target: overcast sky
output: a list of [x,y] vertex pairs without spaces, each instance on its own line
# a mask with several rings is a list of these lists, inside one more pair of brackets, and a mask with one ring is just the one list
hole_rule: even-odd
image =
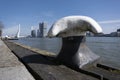
[[115,31],[116,31],[116,29],[120,28],[120,0],[0,0],[0,21],[2,21],[3,22],[5,26],[4,31],[4,35],[13,35],[15,34],[17,29],[17,25],[21,24],[21,35],[28,35],[30,34],[31,26],[35,26],[36,29],[38,27],[38,23],[41,22],[45,21],[48,25],[48,30],[52,24],[52,23],[61,18],[66,16],[75,15],[80,15],[87,16],[91,17],[97,21],[103,29],[104,34],[105,33],[109,33]]

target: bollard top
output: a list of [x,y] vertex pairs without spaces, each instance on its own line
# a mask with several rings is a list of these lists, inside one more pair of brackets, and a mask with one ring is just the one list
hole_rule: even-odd
[[47,36],[50,37],[61,37],[76,36],[85,36],[86,35],[86,31],[89,31],[93,33],[101,33],[102,31],[102,29],[98,23],[93,19],[89,17],[85,16],[66,16],[68,17],[64,17],[55,22],[51,27],[49,31]]

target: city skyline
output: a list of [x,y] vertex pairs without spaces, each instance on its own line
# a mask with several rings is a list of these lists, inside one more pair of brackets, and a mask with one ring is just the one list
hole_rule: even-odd
[[0,17],[0,21],[2,21],[4,23],[5,27],[3,31],[4,31],[4,35],[9,34],[9,35],[13,35],[14,34],[16,30],[16,26],[19,24],[21,24],[21,35],[28,35],[30,34],[30,30],[31,26],[35,26],[38,27],[38,23],[41,22],[46,22],[48,25],[48,30],[54,22],[59,19],[66,16],[75,15],[81,15],[88,16],[96,20],[101,27],[102,27],[103,31],[103,33],[110,33],[115,31],[120,28],[120,4],[119,6],[120,1],[118,0],[94,0],[90,1],[86,0],[75,0],[65,1],[51,0],[53,1],[45,0],[8,0],[1,0],[0,3],[0,11],[1,9]]
[[44,22],[40,22],[38,28],[34,28],[34,26],[31,27],[31,37],[33,37],[42,38],[47,36],[47,24]]

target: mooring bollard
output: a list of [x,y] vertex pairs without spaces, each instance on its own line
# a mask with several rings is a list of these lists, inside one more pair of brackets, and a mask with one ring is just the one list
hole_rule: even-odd
[[48,37],[62,37],[62,45],[61,50],[57,57],[56,56],[56,60],[57,60],[69,66],[76,68],[83,68],[87,66],[89,64],[93,63],[99,59],[99,56],[93,53],[85,44],[86,35],[86,31],[89,31],[95,33],[93,34],[99,33],[103,32],[102,31],[101,27],[98,25],[96,21],[89,17],[85,16],[67,16],[69,17],[65,17],[61,19],[54,23],[48,33]]

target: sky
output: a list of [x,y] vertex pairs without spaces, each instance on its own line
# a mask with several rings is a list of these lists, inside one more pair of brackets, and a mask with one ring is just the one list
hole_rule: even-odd
[[119,27],[120,29],[120,0],[0,0],[0,21],[2,21],[5,27],[4,27],[3,31],[3,35],[15,35],[16,32],[18,28],[17,26],[20,24],[21,26],[21,35],[30,35],[31,27],[32,26],[34,26],[36,30],[37,29],[40,22],[46,22],[47,24],[48,30],[55,21],[61,18],[66,16],[77,15],[89,16],[90,17],[97,21],[98,23],[102,28],[104,33],[110,33],[116,31]]

